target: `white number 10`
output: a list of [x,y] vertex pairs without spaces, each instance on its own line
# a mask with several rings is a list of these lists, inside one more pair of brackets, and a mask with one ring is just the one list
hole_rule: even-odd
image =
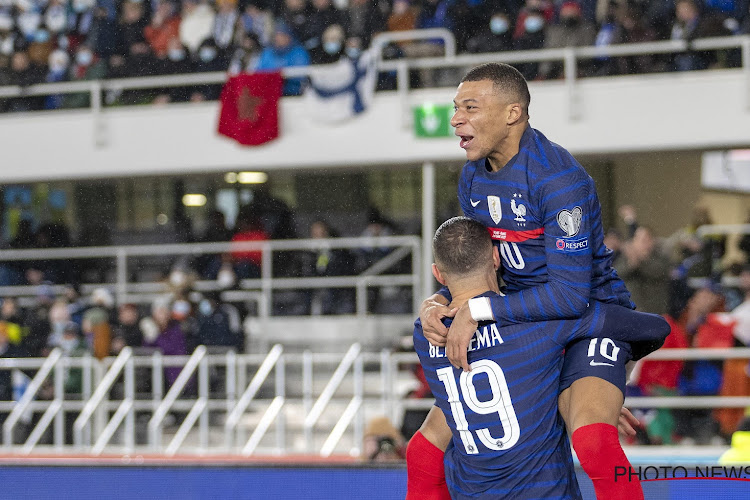
[[[498,364],[493,361],[484,359],[471,363],[471,372],[461,372],[459,381],[463,397],[467,406],[475,413],[483,415],[497,413],[503,427],[504,435],[500,438],[493,437],[488,428],[476,429],[476,434],[480,441],[489,449],[498,451],[508,449],[516,444],[520,436],[520,426],[513,407],[504,373]],[[477,454],[479,451],[465,415],[452,367],[437,369],[438,378],[445,386],[453,417],[459,434],[468,454]],[[479,374],[486,374],[490,386],[492,397],[486,401],[479,401],[472,379]]]

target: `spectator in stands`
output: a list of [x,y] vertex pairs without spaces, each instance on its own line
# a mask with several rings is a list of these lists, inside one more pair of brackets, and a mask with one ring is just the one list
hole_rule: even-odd
[[150,46],[153,53],[156,57],[165,57],[168,50],[168,44],[171,39],[179,36],[180,18],[176,13],[175,4],[169,1],[158,2],[150,23],[144,30],[144,35],[146,40]]
[[[287,26],[293,37],[298,40],[305,40],[306,32],[306,27],[310,13],[310,7],[305,0],[285,0],[277,23],[281,23]],[[273,37],[269,43],[273,44]]]
[[[727,320],[726,316],[715,313],[723,311],[723,297],[719,286],[712,282],[707,282],[704,286],[693,293],[688,300],[684,311],[678,322],[685,330],[690,346],[700,348],[731,347],[734,343],[732,332],[733,322]],[[696,360],[686,362],[679,378],[678,387],[679,394],[685,396],[714,396],[719,394],[722,381],[723,362],[719,360]],[[675,433],[689,442],[697,442],[702,445],[715,440],[720,428],[709,409],[693,409],[691,410],[675,410],[676,426]]]
[[39,28],[34,33],[27,48],[28,55],[32,65],[44,69],[47,63],[50,53],[55,49],[54,42],[51,38],[49,31],[43,28]]
[[198,309],[198,322],[197,339],[199,344],[209,346],[224,346],[233,347],[239,350],[241,343],[238,333],[232,329],[229,314],[224,310],[217,294],[208,294],[199,302]]
[[712,224],[712,220],[707,207],[697,206],[694,210],[689,224],[673,233],[664,243],[664,250],[673,262],[679,265],[678,272],[679,276],[704,277],[712,275],[715,261],[724,256],[726,245],[726,237],[721,235],[708,235],[702,238],[697,235],[697,230],[700,226]]
[[367,425],[364,433],[362,457],[365,461],[372,462],[396,462],[405,460],[405,442],[403,437],[400,433],[393,425],[387,417],[377,417],[370,420]]
[[233,75],[245,72],[251,73],[255,71],[260,60],[260,56],[263,49],[258,40],[252,33],[244,33],[239,36],[238,46],[235,50],[230,62],[228,72]]
[[40,335],[34,342],[37,346],[37,349],[28,349],[31,353],[35,352],[42,353],[42,349],[47,345],[52,346],[60,346],[63,336],[64,329],[71,321],[71,316],[68,307],[68,302],[63,298],[55,300],[49,310],[49,320],[47,324],[50,326],[49,331],[44,332],[44,335]]
[[65,286],[64,293],[64,297],[67,302],[68,306],[67,306],[70,317],[70,319],[80,325],[83,319],[83,315],[85,311],[89,306],[86,300],[81,296],[80,287],[76,282]]
[[[20,346],[10,342],[6,328],[0,323],[0,358],[13,358],[24,357],[27,355]],[[12,371],[4,369],[0,371],[0,401],[5,402],[9,402],[14,400],[12,377]],[[1,428],[9,413],[8,411],[0,411],[0,426]]]
[[123,3],[122,8],[122,12],[119,23],[119,40],[118,53],[124,56],[128,55],[132,46],[142,43],[146,43],[145,32],[148,22],[145,15],[144,2],[131,0]]
[[[282,23],[277,23],[273,39],[272,45],[263,49],[256,69],[260,71],[265,70],[279,70],[286,67],[301,66],[306,66],[310,64],[310,58],[308,52],[294,38],[291,29]],[[302,91],[303,78],[287,78],[284,83],[283,94],[287,96],[301,95]]]
[[[695,0],[678,0],[675,5],[675,21],[672,27],[671,40],[686,40],[691,41],[697,38],[701,38],[721,36],[728,36],[732,34],[724,25],[722,16],[714,13],[701,13],[700,8]],[[706,69],[717,64],[716,53],[692,51],[675,55],[672,68],[677,71],[689,71]]]
[[[158,348],[163,355],[184,355],[188,354],[185,336],[178,321],[172,318],[172,313],[170,301],[166,299],[159,299],[153,303],[150,317],[144,318],[140,323],[144,336],[144,346]],[[181,367],[168,367],[164,369],[167,388],[171,387],[179,375]]]
[[100,4],[93,9],[93,18],[91,27],[87,38],[87,42],[95,53],[103,59],[107,59],[118,50],[118,39],[116,13],[115,9],[110,10]]
[[[45,72],[43,68],[33,65],[27,52],[23,50],[18,50],[11,57],[9,84],[24,87],[43,82],[45,78]],[[9,100],[6,106],[8,112],[32,111],[42,109],[43,105],[43,97],[16,97]]]
[[179,296],[172,303],[172,318],[179,322],[180,328],[185,337],[187,350],[190,354],[199,345],[198,336],[198,322],[194,314],[194,306],[186,296]]
[[[226,71],[229,63],[227,55],[218,48],[213,40],[209,39],[204,41],[199,48],[193,64],[193,71],[198,72],[217,72]],[[205,85],[194,87],[190,98],[191,102],[210,100],[218,100],[221,90],[221,85]]]
[[251,33],[258,39],[262,46],[266,46],[270,44],[273,36],[275,22],[273,15],[266,4],[260,0],[246,0],[244,6],[238,27],[241,34]]
[[504,1],[501,6],[493,0],[454,0],[450,5],[449,10],[450,16],[453,21],[453,32],[456,38],[458,52],[467,50],[471,52],[493,52],[493,50],[473,50],[469,48],[468,41],[472,38],[479,36],[487,31],[491,18],[500,12],[508,19],[508,34],[512,33],[515,20],[522,3],[520,0],[514,0]]
[[[619,18],[619,29],[616,35],[614,43],[638,43],[656,41],[656,32],[647,24],[642,11],[642,7],[630,5],[623,9]],[[617,74],[642,74],[651,72],[657,70],[657,60],[653,55],[647,54],[618,58],[616,70]]]
[[[596,34],[594,25],[583,18],[581,6],[577,2],[567,1],[560,6],[558,23],[548,25],[544,34],[544,48],[578,47],[594,45]],[[554,79],[562,76],[563,62],[544,61],[540,67],[540,77],[546,79]],[[586,71],[579,66],[579,71]]]
[[25,325],[28,329],[27,345],[31,355],[36,356],[42,355],[52,329],[50,322],[50,311],[56,296],[48,285],[42,285],[38,287],[35,303],[33,306],[27,309],[24,321]]
[[[253,211],[243,208],[238,216],[237,223],[237,230],[232,238],[232,242],[266,241],[270,238],[259,218]],[[233,250],[232,255],[234,262],[234,268],[237,278],[241,279],[254,278],[261,278],[262,252],[259,250]]]
[[132,347],[139,347],[143,345],[143,333],[139,327],[140,317],[137,305],[130,303],[119,305],[118,312],[118,321],[114,331],[114,336],[121,340],[124,345]]
[[[734,347],[750,347],[750,266],[746,265],[739,274],[740,289],[744,292],[744,301],[728,314],[733,322]],[[724,363],[720,396],[750,396],[750,359],[726,359]],[[727,438],[736,430],[745,413],[744,408],[724,408],[716,410],[716,417],[720,424],[722,434]]]
[[189,51],[193,55],[197,54],[198,49],[203,42],[212,36],[215,19],[215,11],[206,0],[184,0],[182,6],[181,19],[179,31],[179,38],[182,43]]
[[[321,244],[316,250],[305,253],[303,263],[303,276],[314,277],[353,276],[355,272],[355,256],[347,249],[338,248],[334,249],[325,244],[326,239],[338,237],[338,233],[326,221],[318,220],[311,224],[310,231],[310,239],[321,240]],[[310,313],[314,315],[323,314],[352,314],[355,310],[355,297],[353,289],[339,288],[312,289],[309,294]]]
[[50,0],[44,13],[44,25],[50,32],[53,38],[56,36],[66,33],[68,30],[68,24],[67,2],[63,0]]
[[[514,41],[520,39],[528,30],[526,26],[526,18],[530,16],[536,16],[541,15],[543,22],[539,29],[543,31],[544,27],[554,21],[555,15],[555,11],[554,6],[550,0],[527,0],[518,13],[515,23],[515,30],[513,35]],[[539,25],[538,20],[531,23],[533,28]]]
[[619,276],[623,279],[631,294],[631,298],[639,310],[657,314],[666,314],[668,305],[669,282],[671,267],[669,260],[661,252],[651,229],[646,226],[639,226],[636,230],[634,236],[622,246],[621,254],[614,264]]
[[[68,71],[70,59],[66,51],[60,50],[55,50],[50,54],[48,64],[49,69],[46,77],[45,82],[50,83],[55,83],[67,81],[68,77]],[[45,98],[44,105],[44,109],[49,110],[58,109],[63,106],[63,94],[50,95]]]
[[213,38],[217,46],[222,50],[231,50],[239,17],[239,13],[237,7],[237,0],[217,0],[216,4],[218,11],[215,18],[213,32]]
[[376,34],[385,30],[385,19],[381,11],[374,1],[370,0],[351,0],[348,8],[346,12],[346,31],[349,37],[354,37],[359,39],[360,43],[360,48],[364,49],[370,46],[371,39]]
[[[214,210],[209,213],[207,223],[206,229],[202,235],[198,238],[198,242],[210,243],[215,242],[227,242],[231,240],[233,235],[232,231],[226,227],[226,219],[224,213],[218,210]],[[196,259],[196,269],[199,275],[206,279],[216,279],[221,260],[219,254],[203,254]]]
[[[168,41],[166,55],[157,58],[157,74],[172,75],[189,73],[193,72],[193,64],[189,57],[186,49],[178,37],[173,37]],[[190,96],[190,89],[187,87],[171,87],[162,90],[153,102],[157,104],[163,104],[169,102],[185,102],[189,100]]]
[[111,321],[114,305],[114,298],[109,290],[105,288],[98,288],[93,291],[90,299],[91,303],[91,307],[84,313],[81,329],[92,352],[97,359],[102,359],[108,356],[110,352],[110,345],[112,334]]
[[[544,13],[539,10],[528,10],[525,13],[521,35],[516,38],[514,45],[514,50],[531,50],[540,49],[544,47],[545,26],[546,22]],[[539,75],[539,63],[533,62],[518,64],[517,68],[523,75],[527,81],[535,80]]]
[[344,13],[340,11],[333,5],[331,0],[311,0],[312,7],[308,16],[305,28],[305,33],[302,42],[305,48],[309,51],[322,46],[322,40],[323,34],[329,26],[336,25],[342,26],[345,25],[346,19]]
[[511,19],[507,13],[501,10],[492,13],[488,23],[485,23],[478,34],[469,39],[466,43],[466,48],[468,52],[474,53],[499,52],[513,49],[512,31],[513,27]]
[[0,325],[11,344],[21,347],[25,353],[36,352],[28,348],[37,348],[29,343],[28,329],[24,326],[24,318],[15,298],[7,297],[2,300],[0,308]]
[[322,35],[320,45],[310,50],[311,64],[328,64],[336,62],[344,56],[345,44],[345,33],[341,25],[333,24],[326,28]]
[[[89,46],[85,44],[78,45],[75,55],[74,62],[70,69],[70,80],[75,81],[94,80],[106,78],[107,66],[106,62],[98,57]],[[75,108],[88,107],[90,103],[90,92],[83,93],[68,94],[63,98],[64,107],[69,108]]]

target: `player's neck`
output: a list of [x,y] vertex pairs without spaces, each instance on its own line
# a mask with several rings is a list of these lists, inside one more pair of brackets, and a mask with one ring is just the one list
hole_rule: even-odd
[[493,172],[499,171],[513,159],[519,152],[521,139],[528,125],[528,121],[525,121],[521,124],[514,125],[510,130],[508,134],[502,141],[497,150],[487,157],[488,162]]
[[490,272],[485,276],[472,278],[454,282],[447,282],[448,287],[452,297],[452,301],[449,307],[454,308],[463,306],[469,300],[488,291],[499,293],[499,287],[495,271]]

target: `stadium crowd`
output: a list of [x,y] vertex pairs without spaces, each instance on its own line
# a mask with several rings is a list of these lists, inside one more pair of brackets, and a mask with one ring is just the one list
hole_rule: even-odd
[[[577,46],[592,46],[674,39],[688,39],[750,33],[750,3],[746,0],[680,0],[674,1],[598,0],[563,1],[537,0],[356,0],[336,2],[329,0],[43,0],[3,0],[0,4],[0,86],[101,79],[221,71],[233,73],[272,70],[289,66],[332,63],[343,57],[356,58],[378,32],[444,27],[454,32],[459,51],[476,53]],[[588,61],[579,68],[584,75],[606,75],[726,67],[738,64],[738,51],[691,52],[674,55],[603,57]],[[110,91],[105,96],[106,104],[185,102],[219,98],[219,85],[150,91]],[[88,105],[88,93],[5,99],[0,102],[0,111],[16,111],[83,107]],[[392,43],[384,49],[384,58],[437,56],[444,51],[437,40]],[[529,81],[561,77],[561,63],[523,63],[518,67]],[[423,71],[413,77],[417,85],[430,84],[430,73]],[[381,77],[380,88],[392,86],[392,79]],[[285,89],[290,94],[301,93],[300,85]]]

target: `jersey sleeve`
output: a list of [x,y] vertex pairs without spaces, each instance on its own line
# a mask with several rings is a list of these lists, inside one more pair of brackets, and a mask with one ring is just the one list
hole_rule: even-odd
[[592,263],[592,250],[590,245],[592,218],[598,211],[593,182],[583,170],[576,166],[549,177],[540,183],[534,195],[538,197],[539,217],[543,221],[545,250],[548,277],[546,283],[504,296],[491,297],[490,304],[494,320],[502,325],[547,320],[580,318],[584,313],[588,305],[591,289]]

